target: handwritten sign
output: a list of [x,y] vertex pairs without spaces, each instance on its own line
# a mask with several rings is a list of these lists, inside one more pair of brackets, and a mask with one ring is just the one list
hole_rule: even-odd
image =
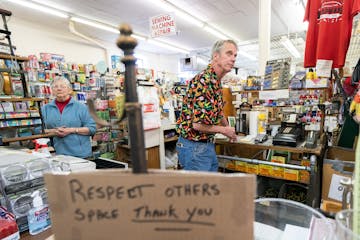
[[49,200],[54,232],[56,239],[119,239],[120,235],[128,239],[195,239],[214,239],[215,235],[219,239],[233,239],[234,234],[245,239],[253,239],[254,206],[253,201],[255,194],[255,177],[251,175],[239,174],[222,174],[155,171],[145,174],[136,175],[124,170],[100,171],[84,173],[72,173],[68,175],[62,175],[46,174],[45,179]]
[[161,14],[150,18],[150,25],[151,37],[153,38],[163,36],[175,35],[176,33],[176,26],[175,19],[173,14]]

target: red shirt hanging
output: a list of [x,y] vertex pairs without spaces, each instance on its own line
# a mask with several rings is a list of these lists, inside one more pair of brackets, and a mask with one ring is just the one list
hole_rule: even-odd
[[304,67],[315,67],[317,59],[329,60],[333,60],[332,68],[338,68],[344,66],[345,59],[349,44],[351,35],[353,18],[360,10],[360,0],[308,0],[307,3],[304,21],[308,21],[309,25],[306,38],[306,44],[304,62]]

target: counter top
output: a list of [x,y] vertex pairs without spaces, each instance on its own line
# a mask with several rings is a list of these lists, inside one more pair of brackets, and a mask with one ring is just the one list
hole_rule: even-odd
[[293,147],[277,145],[272,145],[272,139],[269,139],[263,143],[255,143],[236,141],[238,142],[231,142],[227,140],[220,139],[216,139],[216,144],[221,145],[236,145],[243,146],[247,148],[266,149],[276,150],[292,152],[293,153],[304,153],[302,152],[311,153],[316,155],[320,155],[324,147],[323,144],[318,144],[316,148],[308,148],[304,147],[302,143],[298,144],[298,146],[297,147]]

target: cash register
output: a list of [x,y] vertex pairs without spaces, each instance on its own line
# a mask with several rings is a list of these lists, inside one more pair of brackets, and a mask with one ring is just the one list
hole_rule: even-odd
[[304,128],[302,123],[292,122],[282,122],[277,134],[273,137],[273,145],[280,145],[285,146],[296,147],[298,143],[304,139]]

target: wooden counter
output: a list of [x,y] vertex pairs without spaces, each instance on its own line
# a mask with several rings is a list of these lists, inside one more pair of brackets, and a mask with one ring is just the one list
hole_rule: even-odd
[[272,139],[270,139],[260,144],[249,143],[243,142],[231,142],[223,140],[216,140],[216,144],[218,145],[231,146],[236,146],[240,148],[254,149],[261,150],[273,150],[286,151],[294,153],[308,153],[313,154],[318,156],[321,155],[324,149],[324,145],[322,144],[317,144],[319,145],[315,148],[308,148],[304,147],[300,144],[296,147],[283,146],[277,145],[272,145]]

